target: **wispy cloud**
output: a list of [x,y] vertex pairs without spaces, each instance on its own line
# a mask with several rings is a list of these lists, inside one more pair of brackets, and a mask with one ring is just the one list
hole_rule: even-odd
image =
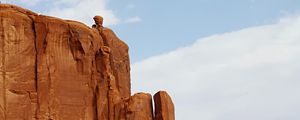
[[134,17],[128,18],[128,19],[123,22],[125,23],[132,23],[141,22],[142,20],[140,17],[136,16]]
[[[57,0],[53,1],[49,0],[21,0],[17,1],[13,0],[4,0],[1,2],[5,3],[16,4],[18,5],[25,6],[29,9],[32,8],[40,8],[38,9],[42,11],[36,11],[36,12],[65,19],[67,19],[79,21],[84,23],[90,26],[94,23],[93,18],[96,15],[100,15],[104,17],[104,25],[115,25],[121,23],[134,23],[139,22],[142,20],[140,17],[136,16],[129,18],[125,19],[121,19],[117,16],[115,12],[107,7],[107,5],[110,0]],[[130,4],[127,6],[129,10],[130,9],[134,8],[136,6],[134,4]]]
[[21,3],[26,4],[32,6],[33,6],[39,3],[40,2],[42,1],[40,0],[20,0]]
[[96,15],[100,15],[104,17],[104,24],[107,25],[111,25],[116,24],[120,21],[119,18],[116,17],[115,13],[111,10],[107,9],[107,4],[108,0],[71,0],[56,0],[58,1],[54,2],[54,7],[49,10],[44,14],[46,14],[59,17],[61,18],[68,19],[79,20],[89,25],[91,25],[94,23],[92,18]]
[[12,3],[10,4],[18,3],[28,6],[34,6],[38,4],[38,3],[42,1],[43,0],[16,0],[18,1],[14,0],[1,0],[2,3]]
[[132,66],[132,70],[133,86],[134,92],[141,91],[152,91],[152,93],[161,89],[165,89],[169,91],[175,102],[177,119],[229,120],[278,120],[282,119],[289,120],[295,120],[300,119],[300,114],[296,111],[300,111],[300,96],[298,92],[300,89],[300,73],[300,36],[299,32],[300,28],[300,16],[289,18],[283,18],[276,24],[254,27],[228,33],[216,35],[200,39],[190,46],[186,47],[161,55],[153,57],[137,63]]
[[[115,14],[112,10],[107,8],[107,5],[110,0],[57,0],[53,1],[49,0],[22,0],[18,1],[12,0],[6,0],[2,2],[6,3],[17,4],[23,6],[23,5],[29,7],[28,9],[30,9],[30,7],[38,7],[40,11],[36,11],[44,14],[62,18],[64,19],[68,19],[80,21],[88,25],[92,25],[94,23],[92,18],[96,15],[100,15],[104,17],[104,24],[107,25],[112,25],[120,23],[120,20]],[[46,8],[42,8],[43,5]]]

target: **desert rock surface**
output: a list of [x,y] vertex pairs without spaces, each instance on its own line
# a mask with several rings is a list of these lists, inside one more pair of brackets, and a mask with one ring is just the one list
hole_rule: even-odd
[[174,106],[168,94],[162,91],[155,95],[155,105],[152,105],[152,96],[147,93],[138,93],[131,96],[130,75],[130,64],[127,44],[120,40],[113,31],[102,26],[103,18],[99,16],[94,17],[95,25],[91,28],[79,22],[67,20],[63,20],[58,18],[37,14],[28,10],[12,5],[4,4],[0,4],[0,120],[174,120]]

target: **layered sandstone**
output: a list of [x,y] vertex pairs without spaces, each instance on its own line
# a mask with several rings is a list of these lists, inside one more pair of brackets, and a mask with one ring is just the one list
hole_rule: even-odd
[[115,35],[113,31],[102,26],[103,20],[100,16],[94,17],[95,25],[91,28],[79,22],[61,19],[37,14],[28,10],[12,5],[0,4],[0,120],[155,120],[174,120],[174,107],[170,97],[166,92],[160,92],[155,95],[155,114],[153,114],[152,95],[145,93],[137,93],[131,97],[130,84],[130,65],[128,51],[128,46]]

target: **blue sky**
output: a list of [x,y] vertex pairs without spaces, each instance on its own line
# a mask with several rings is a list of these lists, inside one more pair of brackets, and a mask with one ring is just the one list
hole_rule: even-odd
[[92,17],[96,14],[103,15],[105,19],[105,24],[114,30],[120,38],[130,45],[130,55],[132,63],[131,72],[133,93],[140,91],[154,93],[159,90],[165,90],[169,92],[175,102],[176,118],[180,120],[192,120],[196,119],[207,120],[300,120],[300,98],[299,89],[300,69],[300,13],[299,0],[189,0],[182,1],[166,0],[129,0],[125,1],[111,0],[55,0],[22,0],[18,1],[6,0],[6,2],[14,3],[40,13],[51,15],[63,18],[79,20],[89,25],[92,24]]
[[[118,35],[123,39],[131,46],[131,57],[133,62],[141,60],[151,56],[167,52],[168,51],[174,50],[179,47],[190,45],[197,39],[203,37],[215,34],[233,31],[248,27],[274,23],[281,17],[292,14],[295,14],[299,12],[299,8],[300,0],[183,0],[136,0],[122,1],[112,0],[108,5],[119,15],[123,17],[134,16],[139,16],[142,20],[141,22],[132,24],[122,24],[111,27],[118,33]],[[128,8],[131,4],[135,7]]]

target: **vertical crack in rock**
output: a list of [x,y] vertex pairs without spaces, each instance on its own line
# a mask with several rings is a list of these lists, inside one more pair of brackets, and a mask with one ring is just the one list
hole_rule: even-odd
[[107,74],[104,72],[107,71],[107,55],[104,54],[101,49],[100,49],[96,56],[96,65],[97,71],[99,74],[99,79],[97,82],[97,111],[98,119],[101,120],[108,120],[109,118],[109,112],[108,97],[109,99],[108,87]]
[[33,93],[29,93],[30,96],[32,96],[32,97],[29,98],[34,100],[31,101],[36,102],[36,106],[34,110],[33,109],[34,113],[33,119],[37,119],[37,115],[38,101],[37,102],[38,97],[37,99],[38,93],[37,91],[38,87],[38,74],[37,76],[38,72],[38,57],[37,42],[37,36],[35,24],[34,16],[28,16],[31,18],[32,22],[32,27],[34,34],[34,46],[35,54],[35,58],[34,73],[35,73],[34,76],[35,87],[35,91],[36,95],[35,93],[34,96],[30,95]]
[[[35,29],[35,37],[36,35],[35,42],[35,47],[37,52],[36,55],[36,74],[37,88],[38,104],[37,115],[36,115],[38,119],[50,119],[50,114],[49,114],[51,110],[49,106],[44,106],[44,102],[46,102],[46,104],[49,104],[49,101],[51,101],[51,97],[49,97],[42,91],[51,92],[47,90],[50,88],[51,88],[51,80],[48,60],[41,57],[44,56],[46,47],[47,45],[47,41],[46,41],[48,30],[47,31],[47,26],[46,24],[42,22],[42,17],[37,16],[34,23]],[[49,80],[46,86],[42,83],[45,82],[44,77],[42,77],[40,76],[44,76]],[[46,63],[45,66],[46,69],[41,69],[43,65],[42,61]],[[47,116],[42,116],[42,114],[47,114]]]
[[95,111],[94,112],[95,116],[95,120],[98,120],[98,114],[99,116],[98,111],[97,99],[99,95],[98,94],[98,86],[96,86],[95,89],[94,93],[93,102],[94,109]]

